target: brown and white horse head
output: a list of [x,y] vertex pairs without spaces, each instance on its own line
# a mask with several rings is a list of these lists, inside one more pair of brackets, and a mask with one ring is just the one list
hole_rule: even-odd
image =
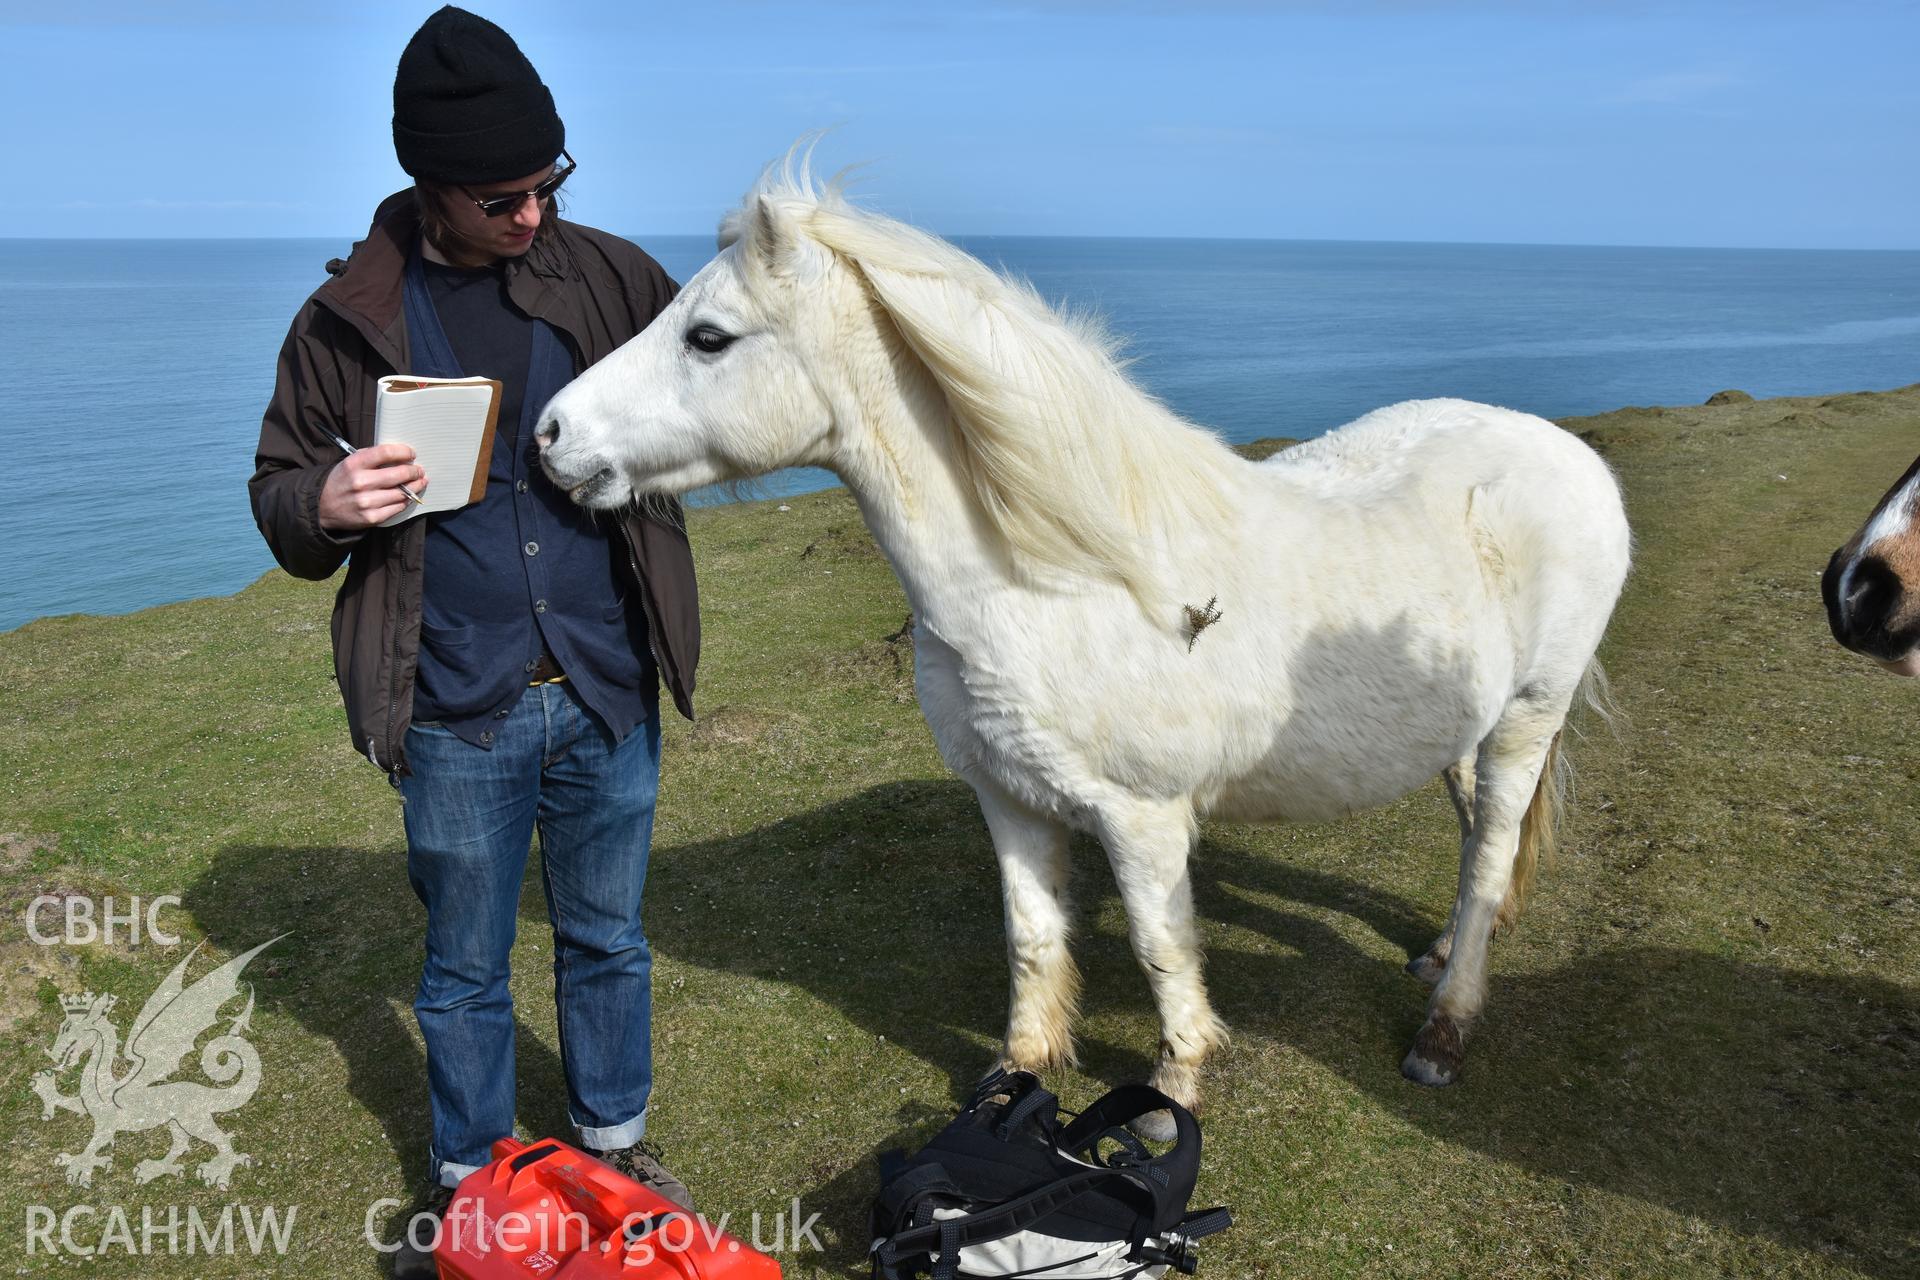
[[1844,647],[1871,658],[1898,675],[1920,675],[1920,459],[1916,461],[1876,507],[1862,529],[1833,555],[1822,579],[1822,590],[1832,633]]

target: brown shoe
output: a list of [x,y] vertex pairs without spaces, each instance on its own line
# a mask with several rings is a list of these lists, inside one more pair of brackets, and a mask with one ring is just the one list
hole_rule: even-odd
[[624,1148],[590,1153],[611,1168],[691,1213],[695,1210],[686,1185],[663,1166],[659,1149],[643,1141]]
[[403,1219],[400,1246],[392,1258],[392,1276],[397,1280],[437,1280],[439,1272],[431,1247],[438,1240],[444,1216],[454,1196],[454,1189],[435,1182],[425,1186]]

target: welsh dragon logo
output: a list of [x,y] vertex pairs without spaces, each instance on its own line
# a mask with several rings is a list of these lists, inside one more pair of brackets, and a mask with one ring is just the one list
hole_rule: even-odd
[[[134,1171],[137,1184],[184,1172],[180,1161],[195,1139],[214,1147],[214,1154],[198,1166],[198,1177],[208,1185],[226,1190],[235,1169],[252,1162],[215,1123],[215,1116],[238,1109],[253,1097],[261,1082],[261,1064],[255,1048],[244,1038],[254,1005],[251,987],[246,988],[246,1007],[200,1051],[199,1068],[220,1088],[189,1080],[170,1081],[203,1033],[217,1025],[221,1008],[241,995],[241,970],[278,937],[239,955],[186,987],[183,976],[198,947],[177,965],[149,997],[133,1023],[122,1057],[117,1030],[109,1019],[118,997],[90,993],[60,998],[66,1015],[49,1055],[57,1066],[34,1075],[31,1085],[43,1102],[42,1119],[52,1119],[58,1109],[91,1116],[94,1135],[82,1151],[55,1157],[69,1184],[89,1187],[95,1170],[112,1167],[109,1151],[118,1135],[168,1127],[172,1143],[164,1158],[139,1161]],[[58,1092],[58,1076],[83,1063],[75,1096]]]

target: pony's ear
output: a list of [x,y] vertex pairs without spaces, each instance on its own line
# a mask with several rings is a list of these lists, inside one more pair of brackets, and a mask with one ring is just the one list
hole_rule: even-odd
[[746,235],[750,252],[774,276],[808,279],[818,274],[820,250],[802,232],[796,220],[775,199],[763,194],[755,197],[748,213]]
[[767,267],[777,267],[790,249],[794,236],[793,228],[773,200],[764,194],[755,197],[748,219],[747,237],[751,251]]

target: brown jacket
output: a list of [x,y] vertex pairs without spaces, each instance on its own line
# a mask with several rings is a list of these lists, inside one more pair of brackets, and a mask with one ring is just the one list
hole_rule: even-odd
[[[318,498],[327,474],[343,455],[326,433],[333,430],[357,448],[372,444],[376,379],[409,367],[402,304],[404,267],[419,228],[409,189],[382,201],[368,234],[300,308],[280,354],[275,391],[265,413],[249,492],[256,521],[280,566],[298,577],[324,580],[349,561],[332,616],[333,659],[355,749],[393,776],[407,771],[403,739],[411,718],[421,615],[424,520],[342,536],[319,527]],[[518,307],[554,326],[575,354],[576,373],[603,358],[649,323],[671,300],[676,286],[646,253],[617,237],[557,218],[526,254],[507,265],[508,294]],[[660,674],[680,712],[690,719],[700,638],[694,567],[682,525],[627,511],[619,521]]]

